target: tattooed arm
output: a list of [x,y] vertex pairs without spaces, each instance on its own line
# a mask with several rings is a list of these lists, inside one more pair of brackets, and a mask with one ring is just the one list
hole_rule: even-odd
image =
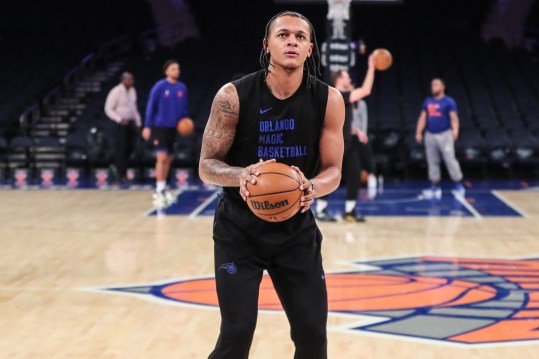
[[226,164],[224,160],[230,149],[234,140],[237,125],[239,117],[239,98],[235,87],[230,82],[221,88],[217,93],[213,101],[209,118],[204,132],[199,167],[199,172],[201,179],[205,182],[227,187],[235,187],[239,186],[239,177],[243,169],[239,167],[233,167]]
[[249,195],[245,186],[248,181],[256,185],[256,178],[259,174],[256,170],[257,167],[266,162],[274,162],[272,160],[251,165],[245,168],[229,166],[224,160],[230,149],[234,140],[239,117],[239,99],[235,86],[229,83],[221,88],[216,95],[213,102],[209,118],[204,132],[199,167],[199,174],[201,179],[206,183],[210,183],[225,187],[240,187],[240,193],[244,199]]

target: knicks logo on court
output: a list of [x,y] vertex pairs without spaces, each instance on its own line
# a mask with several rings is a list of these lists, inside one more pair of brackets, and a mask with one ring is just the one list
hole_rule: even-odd
[[[448,344],[470,345],[512,343],[519,341],[539,340],[539,260],[514,260],[438,257],[410,257],[352,263],[363,267],[361,271],[327,273],[325,277],[328,290],[329,312],[335,315],[342,314],[374,318],[366,325],[348,327],[349,332],[364,332],[408,338],[442,341]],[[157,297],[163,300],[206,306],[218,306],[214,277],[170,282],[164,284],[110,288],[105,290],[139,295],[149,299]],[[259,309],[277,311],[282,309],[269,277],[264,275],[260,289]],[[234,265],[233,271],[241,271],[241,267]],[[231,270],[229,265],[224,270]]]

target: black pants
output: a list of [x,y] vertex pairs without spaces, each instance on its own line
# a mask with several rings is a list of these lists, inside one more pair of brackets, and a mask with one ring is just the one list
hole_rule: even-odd
[[114,162],[116,167],[118,180],[126,179],[126,174],[129,158],[134,148],[135,139],[138,132],[136,126],[133,121],[129,121],[127,125],[115,124],[114,132],[115,134],[115,160]]
[[218,204],[214,225],[214,245],[216,285],[222,321],[218,340],[214,350],[210,355],[209,359],[243,359],[248,358],[250,348],[257,320],[259,289],[264,269],[268,271],[291,326],[291,336],[296,348],[294,359],[327,359],[326,325],[327,321],[327,294],[321,254],[322,235],[316,226],[312,212],[294,216],[290,223],[283,225],[282,230],[272,231],[270,225],[282,225],[272,223],[266,224],[254,217],[245,204],[230,200],[225,197]]
[[[352,140],[346,141],[344,151],[342,167],[342,178],[346,186],[346,200],[357,200],[361,183],[361,164],[359,156],[359,142],[356,138],[352,138]],[[327,195],[319,198],[328,200],[330,195]]]
[[376,173],[375,163],[373,158],[372,147],[370,143],[365,144],[358,141],[359,145],[358,144],[360,162],[362,169],[366,171],[367,173],[372,174]]

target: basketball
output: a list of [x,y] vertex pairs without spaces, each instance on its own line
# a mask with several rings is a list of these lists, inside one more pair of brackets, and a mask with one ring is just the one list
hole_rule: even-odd
[[257,178],[257,184],[247,183],[247,190],[249,193],[247,203],[252,212],[258,217],[269,222],[282,222],[294,216],[300,210],[300,200],[303,193],[299,188],[301,184],[300,178],[297,172],[287,165],[280,163],[268,163],[257,168],[260,174]]
[[194,122],[189,118],[185,117],[181,119],[180,120],[177,125],[177,131],[180,135],[185,136],[187,136],[193,133],[194,129]]
[[392,56],[390,52],[386,49],[380,48],[381,49],[376,49],[373,53],[373,54],[375,61],[375,68],[379,71],[384,71],[391,67],[392,63]]

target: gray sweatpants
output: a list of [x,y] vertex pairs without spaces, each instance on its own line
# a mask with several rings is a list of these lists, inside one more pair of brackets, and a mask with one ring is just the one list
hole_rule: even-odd
[[458,161],[455,156],[454,143],[452,136],[452,131],[450,128],[449,130],[439,133],[434,134],[427,131],[425,133],[424,139],[426,154],[428,165],[428,171],[430,182],[438,182],[441,180],[440,161],[440,154],[443,159],[452,180],[456,182],[461,181],[463,177],[459,162]]

